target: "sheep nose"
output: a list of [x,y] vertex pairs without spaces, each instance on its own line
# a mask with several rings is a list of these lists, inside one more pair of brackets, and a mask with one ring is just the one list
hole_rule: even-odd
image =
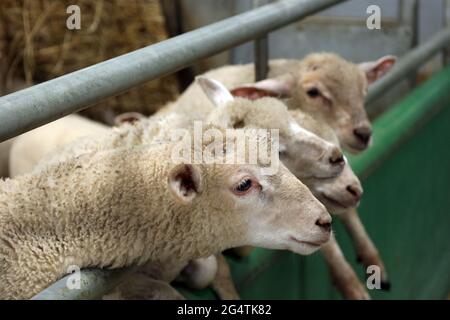
[[346,188],[347,191],[354,197],[356,201],[358,201],[360,200],[362,195],[362,191],[361,188],[352,185],[348,185]]
[[362,142],[366,145],[367,145],[371,137],[372,133],[372,132],[371,128],[367,126],[362,126],[364,127],[360,127],[353,130],[354,135]]
[[345,162],[344,157],[340,149],[336,147],[337,148],[334,148],[329,159],[329,163],[333,165],[343,165]]
[[327,215],[321,217],[316,221],[315,225],[319,226],[322,230],[328,233],[331,232],[331,224],[332,220],[331,216],[327,213]]

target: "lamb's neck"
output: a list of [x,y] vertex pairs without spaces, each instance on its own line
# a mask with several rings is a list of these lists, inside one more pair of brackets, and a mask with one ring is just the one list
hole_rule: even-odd
[[206,241],[205,236],[214,236],[206,217],[207,213],[200,210],[195,214],[191,212],[192,208],[176,204],[167,187],[167,172],[169,164],[159,161],[151,161],[151,159],[164,159],[168,155],[154,156],[158,150],[120,153],[116,152],[107,152],[93,160],[79,162],[77,171],[67,177],[56,180],[57,186],[63,186],[54,193],[63,200],[55,213],[48,209],[47,215],[56,215],[47,220],[54,221],[53,231],[55,239],[64,239],[64,255],[71,258],[58,257],[58,261],[64,260],[81,268],[92,267],[118,268],[134,264],[141,264],[147,260],[156,262],[174,259],[190,259],[211,254],[220,249],[221,242],[215,241]]
[[204,202],[190,207],[176,203],[167,185],[167,176],[170,165],[160,159],[170,159],[168,154],[148,148],[133,148],[133,149],[98,152],[94,155],[86,155],[59,165],[50,167],[38,174],[23,177],[0,184],[0,232],[6,246],[0,248],[5,262],[0,266],[6,270],[0,280],[9,279],[11,286],[33,275],[32,286],[18,286],[14,297],[28,297],[40,291],[69,272],[68,266],[104,268],[117,268],[149,262],[163,265],[174,260],[178,262],[208,256],[233,245],[228,239],[238,239],[239,235],[233,228],[225,235],[224,220],[225,212],[217,212],[216,219]]

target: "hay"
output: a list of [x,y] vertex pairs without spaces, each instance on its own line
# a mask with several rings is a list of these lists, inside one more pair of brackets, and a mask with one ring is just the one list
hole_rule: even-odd
[[[159,2],[154,0],[0,0],[0,89],[4,93],[13,91],[18,82],[22,81],[29,85],[51,79],[56,77],[163,40],[167,38],[166,26]],[[176,76],[168,76],[148,83],[116,97],[105,100],[88,112],[93,118],[105,118],[104,112],[99,112],[99,106],[104,110],[113,110],[115,114],[128,111],[138,111],[148,115],[161,105],[175,97],[179,91]],[[67,15],[66,8],[74,3],[81,8],[81,30],[69,30],[66,26]]]

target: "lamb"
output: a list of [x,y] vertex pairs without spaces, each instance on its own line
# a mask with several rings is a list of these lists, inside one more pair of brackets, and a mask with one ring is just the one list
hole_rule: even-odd
[[[364,108],[364,99],[368,85],[372,83],[381,77],[392,68],[396,61],[395,56],[385,56],[376,61],[357,64],[351,63],[332,53],[314,53],[301,60],[290,60],[282,59],[270,61],[268,79],[249,86],[262,89],[269,95],[288,99],[288,106],[292,109],[300,109],[332,127],[336,132],[342,147],[347,150],[354,153],[361,152],[370,145],[371,127]],[[253,64],[225,66],[205,73],[205,77],[212,78],[222,83],[236,95],[249,96],[245,91],[247,85],[254,82],[254,69]],[[159,111],[159,114],[174,112],[181,113],[192,119],[197,119],[208,113],[212,108],[211,103],[201,95],[201,88],[194,82],[179,98],[176,102],[168,105]]]
[[89,135],[97,135],[108,131],[108,127],[102,124],[95,122],[74,114],[55,121],[23,134],[13,139],[9,157],[9,173],[12,178],[22,174],[30,172],[44,156],[55,149],[72,141],[77,138]]
[[[72,114],[28,132],[0,144],[0,177],[13,177],[30,172],[43,157],[54,150],[75,140],[88,135],[101,134],[108,131],[109,127],[75,114]],[[128,112],[123,114],[116,116],[114,120],[115,125],[118,126],[133,119],[135,120],[143,116],[135,112]]]
[[[87,153],[123,147],[131,147],[151,143],[166,142],[170,140],[171,129],[184,128],[185,120],[175,115],[169,115],[164,117],[152,118],[143,118],[130,120],[132,116],[136,118],[136,114],[128,114],[124,116],[121,115],[115,120],[123,124],[118,127],[112,128],[108,128],[102,132],[93,132],[90,136],[86,130],[86,136],[77,137],[77,129],[64,127],[61,131],[55,128],[55,133],[70,133],[71,141],[62,146],[54,145],[52,146],[57,149],[47,153],[41,152],[42,159],[37,159],[32,172],[38,172],[49,165],[60,163]],[[128,117],[128,121],[123,121],[123,117]],[[40,136],[40,132],[36,132],[36,136]],[[63,117],[62,121],[66,120]]]
[[[174,163],[169,160],[177,143],[160,143],[92,152],[45,168],[38,172],[0,182],[0,293],[0,299],[29,298],[64,275],[69,265],[76,265],[82,268],[92,267],[113,269],[132,265],[165,266],[177,259],[177,266],[194,258],[205,257],[230,247],[248,244],[275,249],[288,249],[300,254],[311,254],[330,238],[331,218],[323,205],[315,199],[308,189],[280,163],[276,175],[266,175],[264,169],[269,164],[258,159],[258,164],[231,165]],[[235,151],[227,148],[223,141],[214,141],[224,153],[219,158]],[[164,284],[146,277],[146,284],[160,289]],[[208,147],[207,142],[200,146],[202,152]],[[247,148],[246,154],[255,150]]]

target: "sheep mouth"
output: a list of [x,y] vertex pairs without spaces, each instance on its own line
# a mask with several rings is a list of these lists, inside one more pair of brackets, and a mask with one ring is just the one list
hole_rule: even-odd
[[368,148],[370,143],[364,144],[366,143],[358,142],[356,143],[351,144],[347,143],[345,144],[347,148],[348,150],[349,148],[350,153],[354,153],[353,154],[361,152],[367,149]]
[[317,180],[324,180],[324,181],[333,179],[339,176],[341,173],[343,169],[343,165],[342,168],[340,168],[334,173],[327,175],[311,175],[310,177]]
[[290,239],[295,242],[299,244],[308,246],[316,248],[321,246],[322,244],[326,242],[316,242],[306,241],[300,240],[292,236],[290,236]]
[[321,198],[323,199],[330,204],[335,207],[343,209],[347,209],[353,206],[353,204],[345,204],[340,201],[337,200],[328,196],[323,193],[321,193]]
[[335,178],[340,174],[335,174],[337,175],[327,176],[317,176],[319,175],[312,176],[313,179],[318,180],[330,180]]

